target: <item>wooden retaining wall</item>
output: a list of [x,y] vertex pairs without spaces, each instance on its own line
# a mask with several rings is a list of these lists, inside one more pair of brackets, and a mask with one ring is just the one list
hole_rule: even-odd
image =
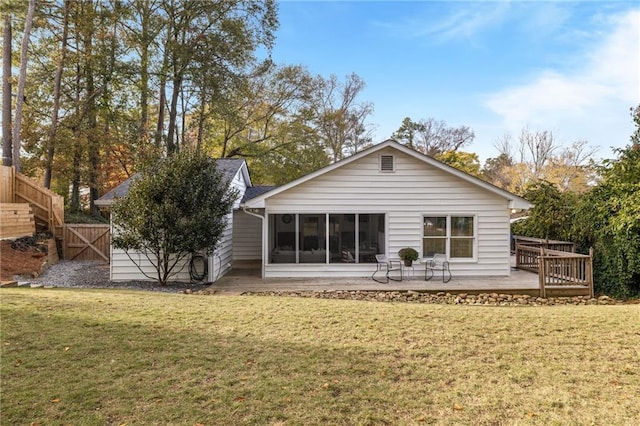
[[40,186],[27,177],[19,173],[16,173],[14,167],[0,166],[0,182],[2,185],[0,191],[0,202],[5,203],[27,203],[31,205],[34,217],[38,230],[44,229],[48,230],[57,237],[61,237],[63,232],[64,220],[64,201],[63,197],[45,188]]
[[66,224],[64,227],[63,250],[65,259],[70,260],[95,260],[109,262],[110,258],[110,225],[106,224]]
[[25,236],[32,236],[35,232],[35,224],[34,215],[31,206],[25,203],[0,203],[0,239],[4,239],[17,238]]

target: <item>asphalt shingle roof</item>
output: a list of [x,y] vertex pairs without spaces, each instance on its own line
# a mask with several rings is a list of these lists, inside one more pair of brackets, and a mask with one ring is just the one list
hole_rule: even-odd
[[[109,205],[114,200],[126,196],[132,183],[139,179],[143,175],[137,173],[121,183],[98,199],[98,205]],[[225,176],[230,182],[244,163],[244,160],[238,159],[228,159],[216,159],[216,167],[223,172]]]
[[246,189],[246,191],[241,202],[243,203],[246,201],[263,194],[277,187],[275,186],[254,186]]

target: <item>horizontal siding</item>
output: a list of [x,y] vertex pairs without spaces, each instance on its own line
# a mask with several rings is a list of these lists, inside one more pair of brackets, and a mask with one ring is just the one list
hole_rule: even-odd
[[[112,248],[111,250],[110,271],[110,280],[115,281],[148,280],[155,279],[157,273],[155,268],[145,255],[137,252],[130,252],[128,256],[124,250]],[[176,275],[170,278],[170,281],[190,281],[188,264],[190,260],[189,256],[185,261],[176,266],[177,271],[183,266],[182,271]],[[150,278],[144,275],[140,268],[147,274]]]
[[[473,262],[451,262],[452,273],[462,276],[509,276],[509,209],[507,200],[495,194],[393,149],[389,148],[348,164],[267,199],[265,213],[385,213],[387,217],[387,243],[386,252],[392,257],[397,257],[398,250],[404,247],[413,247],[422,252],[422,217],[426,214],[466,214],[477,216],[477,260]],[[273,265],[265,266],[265,277],[302,277],[361,276],[365,271],[361,265],[342,265],[342,270],[330,265]],[[381,153],[395,155],[396,171],[392,173],[382,173],[378,171],[378,157]],[[376,268],[368,265],[368,271]]]
[[[240,168],[230,183],[230,186],[238,191],[238,196],[235,201],[233,208],[238,209],[240,205],[242,199],[246,191],[247,187],[247,183],[244,178],[244,174],[242,172],[242,168]],[[247,166],[242,166],[245,167]]]
[[210,260],[209,269],[209,281],[214,282],[228,272],[231,268],[233,243],[232,230],[234,225],[233,214],[227,214],[227,225],[219,242],[214,251],[213,255]]
[[260,260],[262,257],[262,220],[238,210],[234,212],[233,241],[233,260]]

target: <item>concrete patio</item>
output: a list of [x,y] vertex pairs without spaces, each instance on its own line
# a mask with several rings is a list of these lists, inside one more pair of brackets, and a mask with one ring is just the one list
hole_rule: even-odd
[[222,293],[233,294],[248,292],[283,291],[325,291],[348,290],[373,291],[416,291],[462,293],[472,294],[485,293],[499,293],[537,295],[539,291],[538,274],[512,268],[510,277],[455,277],[447,283],[443,283],[441,278],[435,277],[429,281],[424,281],[424,270],[416,267],[414,276],[405,276],[402,281],[391,281],[387,283],[378,283],[369,277],[355,278],[337,278],[331,279],[321,278],[305,279],[293,278],[261,279],[260,274],[260,262],[234,262],[234,269],[213,284],[212,288]]

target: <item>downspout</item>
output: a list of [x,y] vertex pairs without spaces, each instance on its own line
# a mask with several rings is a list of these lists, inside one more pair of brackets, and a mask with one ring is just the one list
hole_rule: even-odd
[[262,225],[262,248],[261,271],[261,278],[265,278],[265,267],[267,255],[266,242],[267,239],[265,233],[265,216],[249,211],[247,209],[245,205],[242,205],[243,212],[251,216],[256,217],[261,219]]

